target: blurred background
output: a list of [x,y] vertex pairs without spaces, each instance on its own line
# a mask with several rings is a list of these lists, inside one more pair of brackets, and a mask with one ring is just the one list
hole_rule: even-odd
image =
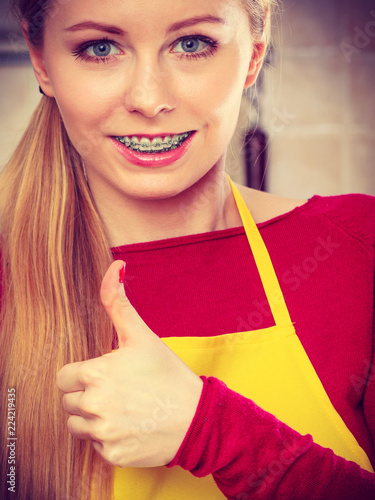
[[[308,198],[315,194],[330,195],[357,192],[375,195],[375,0],[284,0],[272,26],[273,46],[256,87],[248,94],[244,95],[238,127],[228,152],[227,169],[233,179],[241,183],[287,197]],[[0,0],[0,168],[6,163],[20,138],[40,97],[37,85],[19,29],[9,13],[10,0]]]

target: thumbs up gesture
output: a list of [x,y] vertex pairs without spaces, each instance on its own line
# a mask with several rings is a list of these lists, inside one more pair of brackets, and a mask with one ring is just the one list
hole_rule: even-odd
[[119,282],[119,273],[124,272],[124,261],[114,261],[104,277],[101,288],[101,300],[118,334],[120,348],[116,351],[97,358],[64,366],[59,372],[57,378],[58,387],[63,393],[63,406],[68,415],[68,429],[73,436],[91,441],[97,452],[110,464],[122,467],[151,467],[165,465],[172,461],[180,446],[194,416],[201,395],[203,381],[188,368],[143,321],[126,297],[123,284]]

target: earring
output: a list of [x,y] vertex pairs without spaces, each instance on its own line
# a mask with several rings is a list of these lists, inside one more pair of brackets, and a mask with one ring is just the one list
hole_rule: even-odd
[[46,96],[46,95],[40,85],[39,87],[39,91],[41,94]]

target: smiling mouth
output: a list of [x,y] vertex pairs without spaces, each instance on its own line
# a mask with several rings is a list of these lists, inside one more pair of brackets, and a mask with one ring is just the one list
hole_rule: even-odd
[[138,152],[148,154],[153,154],[162,153],[174,150],[181,146],[195,131],[191,131],[186,133],[167,136],[161,136],[150,139],[146,137],[126,136],[122,137],[117,136],[114,138],[129,149]]

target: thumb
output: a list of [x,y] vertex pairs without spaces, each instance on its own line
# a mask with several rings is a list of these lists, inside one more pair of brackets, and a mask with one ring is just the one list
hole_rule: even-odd
[[126,295],[124,288],[125,269],[126,265],[123,261],[117,260],[112,263],[108,269],[102,281],[100,293],[101,301],[115,328],[118,336],[120,348],[125,346],[131,340],[139,341],[143,336],[152,332],[139,315],[130,302]]

